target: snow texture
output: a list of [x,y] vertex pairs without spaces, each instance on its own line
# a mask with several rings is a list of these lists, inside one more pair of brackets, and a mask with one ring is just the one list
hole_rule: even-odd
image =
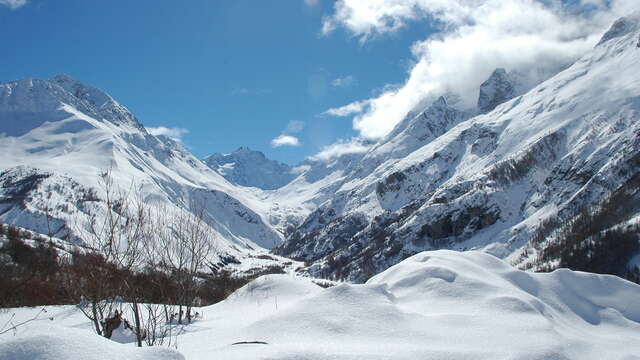
[[[270,275],[259,278],[239,290],[221,303],[198,309],[204,318],[184,328],[177,340],[179,351],[188,359],[401,359],[501,359],[626,360],[637,359],[640,352],[640,286],[613,276],[575,272],[564,269],[545,274],[534,274],[517,270],[498,258],[479,252],[458,252],[442,250],[421,253],[407,259],[360,285],[344,284],[324,289],[306,279],[283,275]],[[3,337],[0,346],[0,359],[35,359],[71,358],[93,345],[106,355],[118,348],[123,358],[143,358],[147,354],[163,358],[176,358],[172,352],[148,348],[136,353],[133,344],[123,345],[109,344],[91,333],[90,324],[71,306],[48,308],[53,319],[29,323],[14,337]],[[19,319],[33,317],[34,309],[11,309],[8,313],[0,314],[0,323],[14,312]],[[37,336],[30,334],[43,331],[53,335]]]
[[88,331],[64,327],[48,326],[45,331],[41,329],[34,329],[31,333],[13,337],[6,334],[0,343],[0,358],[8,360],[48,360],[71,359],[94,360],[117,359],[140,360],[184,360],[185,358],[177,351],[166,348],[138,348],[117,343],[96,335]]

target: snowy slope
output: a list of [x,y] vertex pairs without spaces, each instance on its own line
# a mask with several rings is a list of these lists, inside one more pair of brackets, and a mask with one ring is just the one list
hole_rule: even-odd
[[264,154],[258,151],[252,150],[246,147],[241,147],[233,152],[228,154],[216,153],[204,158],[203,162],[230,182],[234,184],[242,186],[255,187],[266,190],[271,190],[279,188],[287,184],[297,176],[293,171],[292,167],[286,164],[266,158]]
[[[348,284],[322,289],[306,279],[280,275],[271,275],[259,278],[236,292],[223,302],[196,310],[204,317],[186,328],[177,338],[178,350],[188,359],[449,359],[563,359],[567,360],[636,359],[640,351],[640,286],[613,276],[559,270],[546,274],[534,274],[521,271],[490,255],[478,252],[440,251],[419,253],[360,285]],[[39,339],[29,334],[56,326],[58,335],[71,334],[62,344],[92,341],[90,325],[75,308],[53,306],[46,315],[54,319],[33,322],[18,330],[17,337],[0,346],[0,359],[19,344],[27,344],[26,348],[34,347]],[[16,313],[16,320],[30,318],[38,309],[13,309],[7,314],[0,314],[0,324],[12,313]],[[267,344],[232,344],[244,341],[259,341]],[[86,331],[86,336],[75,335],[79,330]]]
[[342,181],[332,197],[315,210],[277,251],[282,254],[315,261],[313,273],[361,282],[412,254],[427,249],[448,248],[460,250],[475,248],[514,260],[522,255],[518,251],[530,240],[541,221],[553,217],[567,217],[604,198],[637,172],[638,140],[640,102],[637,97],[640,91],[638,15],[623,20],[604,36],[602,42],[572,66],[520,96],[498,106],[489,113],[469,118],[440,99],[424,112],[430,116],[420,116],[404,121],[360,160],[354,173]]
[[[110,167],[116,184],[125,190],[133,185],[141,188],[148,203],[164,204],[174,211],[187,211],[191,203],[204,204],[209,224],[218,235],[218,248],[223,252],[235,252],[249,248],[277,246],[282,240],[282,235],[269,224],[262,203],[251,193],[238,188],[201,162],[178,143],[166,137],[150,135],[128,110],[100,90],[84,85],[68,76],[62,75],[49,80],[25,79],[0,85],[0,150],[4,155],[0,160],[0,221],[13,224],[47,234],[47,221],[55,224],[54,236],[62,237],[75,234],[78,226],[82,227],[84,207],[90,206],[103,196],[98,185],[99,174]],[[45,216],[49,207],[50,220]]]

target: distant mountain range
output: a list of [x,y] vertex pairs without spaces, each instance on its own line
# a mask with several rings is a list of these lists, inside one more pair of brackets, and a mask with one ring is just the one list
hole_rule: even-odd
[[592,51],[561,72],[533,78],[499,68],[479,87],[477,109],[459,109],[449,96],[438,97],[427,107],[411,113],[391,133],[362,152],[345,154],[328,160],[309,159],[295,167],[265,158],[264,154],[243,147],[229,154],[214,154],[200,160],[171,138],[150,135],[129,111],[105,93],[63,74],[48,80],[26,79],[0,84],[0,151],[4,154],[0,160],[0,220],[44,233],[55,223],[55,236],[81,241],[76,222],[84,220],[87,194],[97,189],[97,173],[109,167],[120,185],[140,184],[147,199],[168,205],[174,211],[189,211],[188,202],[204,202],[210,228],[219,235],[221,253],[240,254],[263,248],[274,249],[275,253],[305,261],[312,275],[361,282],[414,254],[428,249],[481,250],[497,255],[522,268],[542,270],[565,266],[633,277],[640,261],[636,227],[640,156],[640,56],[638,15],[618,20]]
[[254,151],[246,147],[240,147],[234,152],[227,154],[216,153],[204,158],[203,162],[231,182],[241,186],[255,187],[266,190],[271,190],[279,188],[289,183],[296,177],[292,167],[286,164],[272,160],[266,158],[264,154],[258,151]]

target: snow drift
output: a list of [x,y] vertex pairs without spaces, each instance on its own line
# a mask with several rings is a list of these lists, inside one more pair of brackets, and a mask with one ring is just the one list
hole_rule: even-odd
[[[184,327],[177,339],[178,349],[188,359],[461,359],[581,359],[636,359],[640,351],[640,286],[614,276],[577,272],[564,269],[542,274],[524,272],[491,255],[479,252],[459,252],[440,250],[417,254],[377,275],[364,284],[342,284],[324,289],[314,284],[310,279],[281,275],[270,275],[259,278],[240,289],[223,302],[197,310],[204,318]],[[127,358],[178,358],[175,353],[158,349],[136,350],[131,342],[128,346],[110,343],[93,334],[89,322],[73,307],[51,307],[47,315],[55,319],[32,322],[19,329],[17,337],[0,337],[0,359],[22,359],[85,358],[73,355],[88,353],[90,348],[105,354],[117,353]],[[1,323],[15,311],[17,321],[33,317],[34,309],[15,309],[0,315]]]
[[186,359],[178,352],[167,348],[137,348],[116,343],[86,331],[69,328],[59,328],[51,327],[47,332],[37,331],[33,334],[6,339],[0,342],[0,358],[8,360],[49,360],[72,359],[93,360],[116,359],[139,360],[182,360]]
[[[302,291],[294,298],[281,292],[292,279],[284,277],[260,278],[236,294],[246,301],[254,301],[247,289],[253,287],[272,289],[261,293],[260,299],[261,307],[241,305],[246,320],[231,331],[227,330],[219,345],[198,343],[204,335],[193,333],[181,339],[186,357],[196,359],[201,352],[219,353],[225,359],[259,358],[265,359],[505,359],[631,359],[640,352],[638,337],[640,329],[640,286],[616,277],[575,272],[564,269],[547,274],[534,274],[523,272],[488,254],[477,252],[458,252],[442,250],[418,254],[392,267],[361,285],[342,284],[325,290]],[[224,324],[235,323],[227,315],[240,301],[236,298],[205,309],[208,314],[215,314],[221,332]],[[265,341],[267,345],[230,346],[234,341],[249,340]],[[275,308],[274,300],[281,297],[289,299]]]

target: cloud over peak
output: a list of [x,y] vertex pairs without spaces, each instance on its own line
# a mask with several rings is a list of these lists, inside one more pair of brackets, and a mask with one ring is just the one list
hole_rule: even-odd
[[344,155],[353,154],[359,154],[367,152],[371,145],[362,139],[360,138],[353,138],[349,140],[340,140],[333,144],[323,147],[320,152],[308,158],[310,161],[328,161]]
[[323,31],[327,35],[340,26],[363,41],[401,29],[410,22],[425,21],[438,28],[436,32],[413,44],[411,51],[415,63],[408,73],[402,86],[387,89],[377,96],[357,101],[341,107],[327,110],[324,114],[336,116],[353,116],[353,126],[363,137],[375,139],[385,135],[412,110],[429,100],[445,94],[457,94],[461,100],[460,107],[475,108],[479,85],[498,67],[523,73],[525,79],[541,80],[568,66],[593,47],[599,38],[615,19],[638,7],[637,0],[582,0],[576,1],[496,0],[339,0],[334,4],[334,13],[324,20]]

